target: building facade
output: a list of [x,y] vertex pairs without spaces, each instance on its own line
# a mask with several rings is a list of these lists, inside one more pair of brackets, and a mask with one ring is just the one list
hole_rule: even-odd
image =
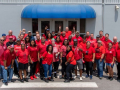
[[[45,26],[49,26],[47,27],[50,28],[51,31],[58,31],[58,27],[61,26],[63,31],[64,30],[67,25],[71,31],[72,30],[74,26],[78,32],[79,31],[81,35],[84,35],[86,31],[89,31],[90,33],[94,33],[95,36],[99,34],[99,30],[103,30],[105,35],[105,33],[109,33],[110,34],[110,38],[112,41],[113,36],[117,36],[120,41],[120,34],[119,36],[120,30],[119,31],[120,25],[120,8],[119,10],[120,4],[120,0],[0,0],[0,34],[4,33],[8,34],[8,30],[13,30],[13,34],[17,36],[18,35],[20,30],[24,28],[27,30],[25,31],[32,31],[34,34],[37,29],[41,34],[44,33]],[[80,17],[78,16],[80,13]],[[90,17],[88,16],[91,15]],[[83,18],[82,16],[83,14]]]

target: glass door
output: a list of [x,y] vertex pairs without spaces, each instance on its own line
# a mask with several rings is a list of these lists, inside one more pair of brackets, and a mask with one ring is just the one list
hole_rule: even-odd
[[45,28],[46,26],[49,30],[50,28],[50,21],[41,21],[41,34],[44,34],[45,32]]
[[55,21],[55,33],[58,33],[60,27],[61,31],[63,31],[63,21]]

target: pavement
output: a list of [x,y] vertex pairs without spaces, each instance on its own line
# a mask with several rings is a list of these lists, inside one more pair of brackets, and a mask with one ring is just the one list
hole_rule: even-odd
[[[111,81],[107,79],[108,75],[104,72],[103,79],[101,80],[97,77],[96,76],[97,73],[93,73],[93,79],[91,80],[88,78],[84,78],[83,81],[80,81],[79,78],[77,78],[73,81],[72,81],[69,83],[64,83],[64,80],[63,79],[59,79],[60,76],[61,78],[61,72],[59,73],[58,78],[54,78],[54,82],[45,83],[45,82],[39,79],[39,74],[35,75],[37,76],[37,79],[33,80],[30,80],[29,78],[29,82],[27,82],[21,83],[17,77],[15,76],[13,76],[13,80],[15,80],[15,81],[13,84],[12,82],[8,83],[8,86],[5,86],[2,82],[1,80],[0,83],[0,90],[62,90],[60,89],[65,90],[120,90],[120,81],[117,81],[116,79],[117,77],[116,72],[117,74],[116,66],[114,66],[114,79],[115,80]],[[87,75],[85,74],[87,73],[83,73],[83,76]],[[78,75],[79,77],[79,72]],[[74,78],[74,73],[73,76]]]

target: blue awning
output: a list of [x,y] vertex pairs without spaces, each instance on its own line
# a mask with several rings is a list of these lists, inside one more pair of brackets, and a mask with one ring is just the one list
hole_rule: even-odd
[[21,17],[24,18],[96,18],[96,14],[95,11],[91,6],[87,5],[29,5],[25,7],[22,12]]

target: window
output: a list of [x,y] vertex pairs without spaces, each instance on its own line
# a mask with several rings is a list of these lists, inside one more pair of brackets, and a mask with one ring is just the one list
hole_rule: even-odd
[[68,22],[69,30],[71,30],[72,32],[74,26],[76,31],[77,29],[77,21],[70,21]]
[[63,31],[63,21],[55,21],[55,33],[58,33],[59,29],[59,26],[61,26],[61,31]]
[[86,20],[87,19],[80,19],[80,33],[85,33]]
[[41,21],[41,33],[45,33],[45,27],[47,26],[49,30],[50,28],[50,21]]
[[38,32],[38,19],[32,19],[32,31],[34,34],[37,30]]

